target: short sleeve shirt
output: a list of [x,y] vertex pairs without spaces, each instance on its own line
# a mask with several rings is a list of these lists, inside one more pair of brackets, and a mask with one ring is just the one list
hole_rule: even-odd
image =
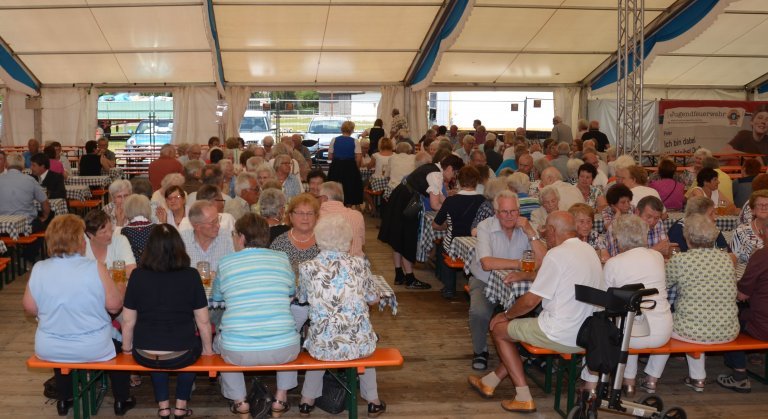
[[475,255],[470,266],[470,271],[475,278],[483,282],[487,282],[490,276],[490,271],[483,270],[480,260],[485,257],[493,257],[509,259],[520,259],[524,251],[531,249],[527,235],[520,228],[516,228],[513,232],[511,238],[508,238],[502,229],[495,215],[479,223],[477,227],[477,242]]
[[[114,231],[111,244],[107,247],[107,254],[105,260],[106,267],[111,267],[114,261],[119,260],[124,261],[126,265],[136,265],[136,260],[129,241],[126,237],[122,235],[119,231]],[[89,239],[86,234],[86,257],[94,260],[96,259],[91,248]]]

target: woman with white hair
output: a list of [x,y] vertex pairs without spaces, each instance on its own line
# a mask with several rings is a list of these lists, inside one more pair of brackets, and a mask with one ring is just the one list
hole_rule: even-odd
[[[299,288],[297,296],[301,303],[309,303],[309,317],[311,321],[304,346],[313,358],[324,361],[344,361],[367,357],[375,351],[377,338],[370,321],[368,305],[377,303],[378,298],[369,267],[364,259],[350,256],[348,252],[352,241],[353,232],[348,222],[340,215],[331,215],[320,219],[314,229],[315,239],[321,252],[313,259],[299,265]],[[314,402],[322,393],[324,370],[315,370],[306,372],[299,409],[301,417],[308,417],[314,408]],[[365,373],[359,376],[361,395],[368,403],[368,417],[377,417],[386,411],[386,404],[378,398],[375,368],[366,368]]]
[[558,190],[553,185],[549,185],[541,190],[539,197],[539,201],[542,206],[531,213],[531,223],[538,232],[546,226],[546,220],[549,214],[553,212],[558,211],[559,207],[560,195]]
[[260,215],[265,218],[270,228],[270,245],[275,238],[288,231],[291,227],[284,223],[285,212],[287,200],[285,195],[281,190],[275,189],[265,189],[259,197],[258,206],[260,210]]
[[568,176],[566,182],[575,185],[578,180],[578,171],[580,166],[584,164],[584,161],[578,158],[572,158],[567,161],[566,165]]
[[281,183],[283,191],[288,199],[298,195],[302,192],[302,186],[299,177],[292,173],[292,160],[290,154],[278,154],[274,160],[274,165],[275,179]]
[[[737,290],[734,278],[734,265],[728,254],[714,247],[719,231],[714,222],[705,215],[693,215],[686,218],[683,234],[689,246],[689,251],[673,256],[666,265],[666,284],[668,288],[676,287],[678,296],[673,317],[673,326],[672,337],[682,341],[705,344],[726,343],[735,339],[739,333],[738,309],[736,304]],[[706,378],[705,363],[705,354],[696,359],[687,354],[689,374],[684,383],[697,392],[703,392]],[[650,356],[646,369],[646,379],[639,386],[650,393],[655,393],[657,381],[661,376],[669,354]],[[622,268],[622,275],[627,275],[631,269]]]
[[124,204],[126,217],[129,221],[119,232],[127,238],[136,261],[140,260],[147,243],[151,229],[156,225],[151,220],[151,208],[149,199],[142,195],[134,194],[127,197]]
[[171,186],[175,185],[183,188],[185,184],[185,179],[183,175],[179,173],[170,173],[163,178],[161,182],[161,187],[152,194],[151,201],[152,202],[156,203],[157,206],[166,209],[168,208],[168,206],[164,196],[165,190]]
[[389,174],[390,180],[388,185],[390,189],[393,189],[399,185],[404,177],[415,170],[416,166],[415,161],[415,156],[411,154],[412,148],[411,144],[404,142],[399,142],[395,148],[395,154],[390,157],[386,164],[386,168],[384,171]]
[[253,173],[256,175],[259,186],[263,188],[264,184],[268,181],[272,180],[276,180],[276,175],[273,166],[268,163],[263,163],[254,168]]
[[692,166],[683,171],[680,180],[685,186],[687,191],[696,184],[699,171],[704,167],[703,163],[705,159],[713,157],[712,153],[709,149],[703,148],[698,148],[693,154],[693,159]]
[[[646,298],[655,302],[654,308],[642,310],[642,316],[636,317],[630,340],[630,349],[654,348],[666,344],[672,333],[672,315],[666,292],[664,257],[660,253],[647,247],[648,226],[640,217],[633,215],[622,215],[613,221],[612,228],[613,234],[617,241],[620,253],[606,262],[604,268],[605,287],[620,287],[630,284],[642,284],[646,289],[655,288],[660,292]],[[629,355],[624,373],[625,392],[629,398],[635,395],[635,381],[638,363],[638,355]],[[595,388],[598,377],[585,368],[582,372],[582,377],[587,383],[586,388],[591,389]]]
[[472,229],[474,230],[480,222],[488,218],[492,217],[495,213],[493,206],[493,202],[497,194],[504,190],[508,190],[507,179],[499,177],[488,181],[484,188],[483,195],[486,200],[479,207],[472,223]]
[[128,222],[128,218],[126,218],[124,210],[124,202],[126,198],[133,193],[131,183],[127,180],[119,179],[112,182],[109,186],[108,191],[110,199],[110,203],[104,206],[103,210],[109,216],[110,220],[115,227],[122,227]]
[[235,168],[232,160],[226,158],[219,161],[218,163],[222,172],[223,178],[224,179],[223,184],[222,193],[231,197],[229,198],[234,198],[237,196],[235,192],[235,185],[236,179],[235,172]]

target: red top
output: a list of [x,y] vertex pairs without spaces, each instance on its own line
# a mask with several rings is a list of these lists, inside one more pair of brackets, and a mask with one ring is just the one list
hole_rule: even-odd
[[167,175],[171,173],[178,173],[183,174],[183,166],[179,161],[172,157],[168,157],[160,156],[159,158],[151,163],[148,168],[150,182],[154,191],[160,189],[162,179]]

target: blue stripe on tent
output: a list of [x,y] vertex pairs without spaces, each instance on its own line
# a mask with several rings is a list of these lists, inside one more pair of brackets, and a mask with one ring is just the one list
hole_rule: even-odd
[[[651,35],[645,39],[644,52],[647,57],[657,43],[667,41],[675,38],[681,35],[690,29],[703,19],[717,4],[719,0],[693,0],[686,8],[671,19],[666,22],[656,31]],[[617,63],[615,62],[594,81],[591,86],[592,90],[596,90],[614,83],[617,81]],[[631,54],[628,61],[632,61]],[[630,66],[629,71],[633,71]]]
[[758,92],[759,93],[763,93],[768,92],[768,82],[758,86],[757,90]]
[[435,63],[441,42],[451,34],[459,22],[469,2],[468,0],[457,0],[452,3],[452,8],[447,19],[444,21],[444,25],[439,30],[438,36],[433,44],[428,47],[428,51],[414,75],[410,85],[416,84],[424,80],[429,73]]
[[[7,74],[15,81],[35,91],[39,91],[39,85],[34,79],[16,60],[11,53],[6,47],[4,43],[0,43],[0,65],[6,74]],[[11,84],[8,80],[6,83]]]
[[208,11],[209,25],[211,29],[211,33],[214,43],[216,59],[217,63],[216,63],[218,71],[219,82],[222,88],[224,88],[225,82],[223,66],[221,54],[221,50],[220,45],[214,12],[213,1],[211,0],[206,0],[206,4]]

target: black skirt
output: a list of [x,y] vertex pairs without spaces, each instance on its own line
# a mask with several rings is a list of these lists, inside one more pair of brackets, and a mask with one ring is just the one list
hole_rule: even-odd
[[335,158],[331,163],[329,168],[328,177],[328,181],[335,181],[341,183],[343,187],[345,205],[359,205],[363,203],[363,186],[360,172],[355,160],[351,159],[340,160]]
[[378,237],[379,240],[390,245],[394,251],[400,254],[407,260],[413,263],[416,259],[417,244],[419,224],[419,218],[417,217],[412,219],[404,216],[403,212],[411,199],[412,193],[410,189],[401,183],[392,192],[389,200],[382,212],[382,222]]

